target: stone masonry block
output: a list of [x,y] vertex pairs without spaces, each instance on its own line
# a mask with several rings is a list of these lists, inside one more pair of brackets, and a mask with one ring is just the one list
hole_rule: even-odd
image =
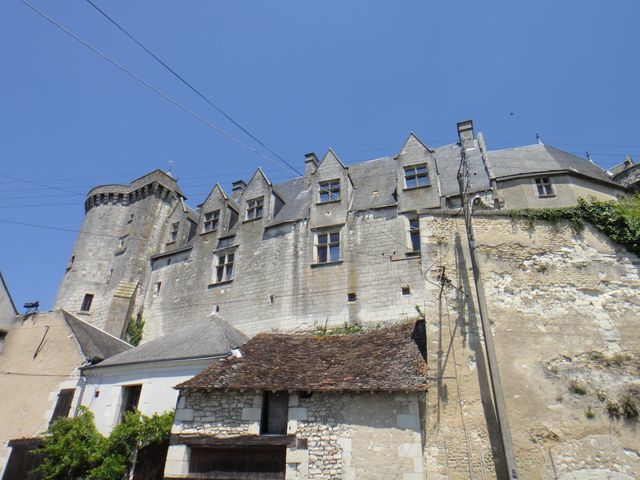
[[400,457],[404,457],[417,458],[422,456],[422,448],[420,443],[403,443],[398,446],[398,454]]
[[302,407],[298,408],[290,408],[289,411],[289,417],[290,419],[301,420],[305,421],[308,417],[308,412],[306,408],[300,408]]
[[195,410],[191,409],[181,408],[183,409],[178,409],[175,413],[175,420],[184,421],[193,421],[194,419],[194,411]]
[[398,428],[412,430],[420,430],[420,425],[419,420],[417,416],[412,414],[400,414],[396,416],[396,424]]
[[242,409],[242,417],[241,417],[243,421],[260,421],[261,415],[261,408],[250,407],[246,407]]
[[404,473],[403,476],[403,480],[424,480],[424,473]]

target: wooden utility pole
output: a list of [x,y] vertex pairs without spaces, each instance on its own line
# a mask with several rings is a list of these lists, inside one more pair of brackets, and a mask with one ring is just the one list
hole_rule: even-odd
[[468,187],[469,171],[466,150],[473,142],[473,124],[470,120],[457,124],[461,157],[461,164],[458,173],[458,181],[467,235],[468,245],[472,268],[485,347],[489,377],[492,389],[495,412],[498,422],[501,440],[509,479],[513,480],[518,479],[517,466],[508,419],[504,394],[501,382],[488,311],[476,253],[476,245],[472,220],[472,205],[470,205]]

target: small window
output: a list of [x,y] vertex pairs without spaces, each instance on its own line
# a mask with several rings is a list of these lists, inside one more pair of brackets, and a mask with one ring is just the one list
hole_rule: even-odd
[[286,434],[287,430],[288,412],[288,392],[284,391],[278,391],[276,392],[265,392],[263,396],[263,401],[260,434]]
[[331,181],[319,182],[319,199],[320,203],[322,203],[340,200],[340,180],[329,180]]
[[178,237],[180,222],[176,222],[172,224],[170,234],[170,243],[176,241]]
[[316,234],[316,259],[317,263],[323,263],[336,262],[340,260],[340,231],[333,231],[331,232],[320,232]]
[[203,232],[209,232],[217,230],[219,221],[220,210],[216,210],[214,211],[208,212],[204,214],[204,223]]
[[407,296],[411,294],[411,290],[409,286],[403,286],[401,290],[403,296]]
[[545,197],[554,196],[554,193],[550,177],[543,177],[539,178],[535,178],[535,183],[538,197]]
[[408,189],[421,187],[429,185],[429,180],[428,175],[427,168],[426,164],[420,164],[416,165],[404,167],[405,187]]
[[141,393],[142,385],[131,385],[129,386],[124,386],[122,390],[123,395],[120,413],[120,422],[123,420],[126,413],[132,411],[137,410]]
[[85,312],[89,312],[91,308],[92,303],[94,296],[93,294],[88,294],[88,293],[84,296],[80,311]]
[[411,252],[420,252],[421,247],[420,238],[420,232],[419,221],[416,217],[416,219],[409,219],[409,233],[411,245]]
[[356,293],[352,292],[347,294],[347,299],[349,303],[353,303],[356,302],[357,298],[357,297]]
[[246,214],[246,219],[249,220],[260,218],[263,216],[263,197],[257,197],[259,198],[252,199],[247,201]]
[[156,282],[154,287],[153,296],[155,297],[159,295],[161,290],[162,282]]
[[56,404],[51,418],[50,423],[61,417],[68,417],[69,413],[71,409],[73,398],[75,393],[75,389],[61,389],[58,395]]
[[217,255],[216,274],[216,283],[232,280],[233,276],[233,268],[235,253],[224,253]]

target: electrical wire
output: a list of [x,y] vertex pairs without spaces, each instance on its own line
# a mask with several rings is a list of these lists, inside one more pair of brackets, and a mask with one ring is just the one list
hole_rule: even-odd
[[303,174],[269,147],[213,102],[186,80],[165,62],[152,52],[103,10],[90,0],[85,0],[89,4],[101,14],[109,21],[159,63],[175,77],[179,80],[197,95],[227,119],[253,140],[273,155],[284,164],[288,166],[293,171],[302,176]]
[[[280,163],[244,142],[198,113],[179,102],[164,92],[160,90],[120,63],[110,57],[65,27],[48,15],[25,0],[18,0],[22,3],[72,38],[87,48],[94,53],[110,63],[129,76],[167,101],[195,118],[210,128],[219,133],[240,146],[276,165],[283,167]],[[285,167],[292,169],[297,174],[301,174],[288,163],[284,162]]]

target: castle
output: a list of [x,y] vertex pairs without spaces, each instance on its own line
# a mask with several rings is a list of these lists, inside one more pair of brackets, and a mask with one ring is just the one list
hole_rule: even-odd
[[[521,478],[543,479],[610,478],[629,480],[640,470],[640,447],[633,420],[619,413],[622,400],[640,392],[640,335],[640,259],[590,225],[579,231],[568,222],[516,221],[511,213],[523,209],[573,206],[583,197],[614,201],[639,191],[640,169],[630,158],[606,172],[595,164],[542,143],[491,151],[469,121],[458,124],[459,143],[432,148],[411,133],[397,154],[347,166],[332,149],[320,160],[312,153],[305,156],[303,176],[273,185],[260,167],[249,181],[237,180],[228,194],[217,183],[196,210],[188,206],[175,178],[158,169],[126,185],[102,185],[88,192],[85,218],[62,280],[54,311],[32,320],[47,330],[54,317],[62,315],[60,331],[82,325],[83,353],[100,343],[105,350],[129,349],[101,363],[84,362],[59,386],[69,413],[72,400],[95,410],[98,427],[107,432],[130,405],[152,413],[177,405],[164,478],[195,478],[208,469],[223,468],[214,457],[243,469],[247,452],[262,448],[256,472],[269,471],[269,462],[277,460],[280,478],[382,478],[421,479],[516,478],[506,470],[504,445],[512,445]],[[512,436],[503,442],[485,341],[493,339]],[[478,263],[491,324],[481,333],[474,261]],[[118,343],[136,316],[145,320],[141,347],[136,348]],[[327,336],[293,335],[297,331],[326,331],[335,328],[368,330],[360,335]],[[8,355],[21,365],[32,354],[15,343]],[[464,210],[472,210],[474,228],[473,251],[468,241]],[[30,327],[21,332],[41,343],[39,331]],[[53,391],[58,380],[53,378],[43,391]],[[264,418],[278,419],[277,429]]]
[[[85,203],[86,215],[57,296],[55,307],[64,309],[117,336],[123,337],[130,319],[141,311],[146,323],[143,342],[168,333],[192,319],[216,312],[248,334],[271,330],[290,330],[349,324],[374,324],[415,316],[415,306],[425,304],[425,288],[434,272],[429,244],[424,241],[428,221],[448,216],[461,207],[457,175],[460,164],[460,148],[456,143],[432,149],[411,133],[397,155],[346,166],[332,149],[320,160],[312,153],[305,156],[304,176],[273,185],[260,167],[249,181],[236,180],[230,195],[217,183],[196,210],[188,206],[176,180],[158,169],[126,185],[102,185],[91,190]],[[475,137],[470,122],[461,134],[467,152],[470,171],[469,189],[476,197],[476,211],[498,213],[515,209],[574,205],[579,197],[594,196],[608,201],[626,195],[626,188],[593,163],[543,144],[500,150],[487,150],[481,134]]]

